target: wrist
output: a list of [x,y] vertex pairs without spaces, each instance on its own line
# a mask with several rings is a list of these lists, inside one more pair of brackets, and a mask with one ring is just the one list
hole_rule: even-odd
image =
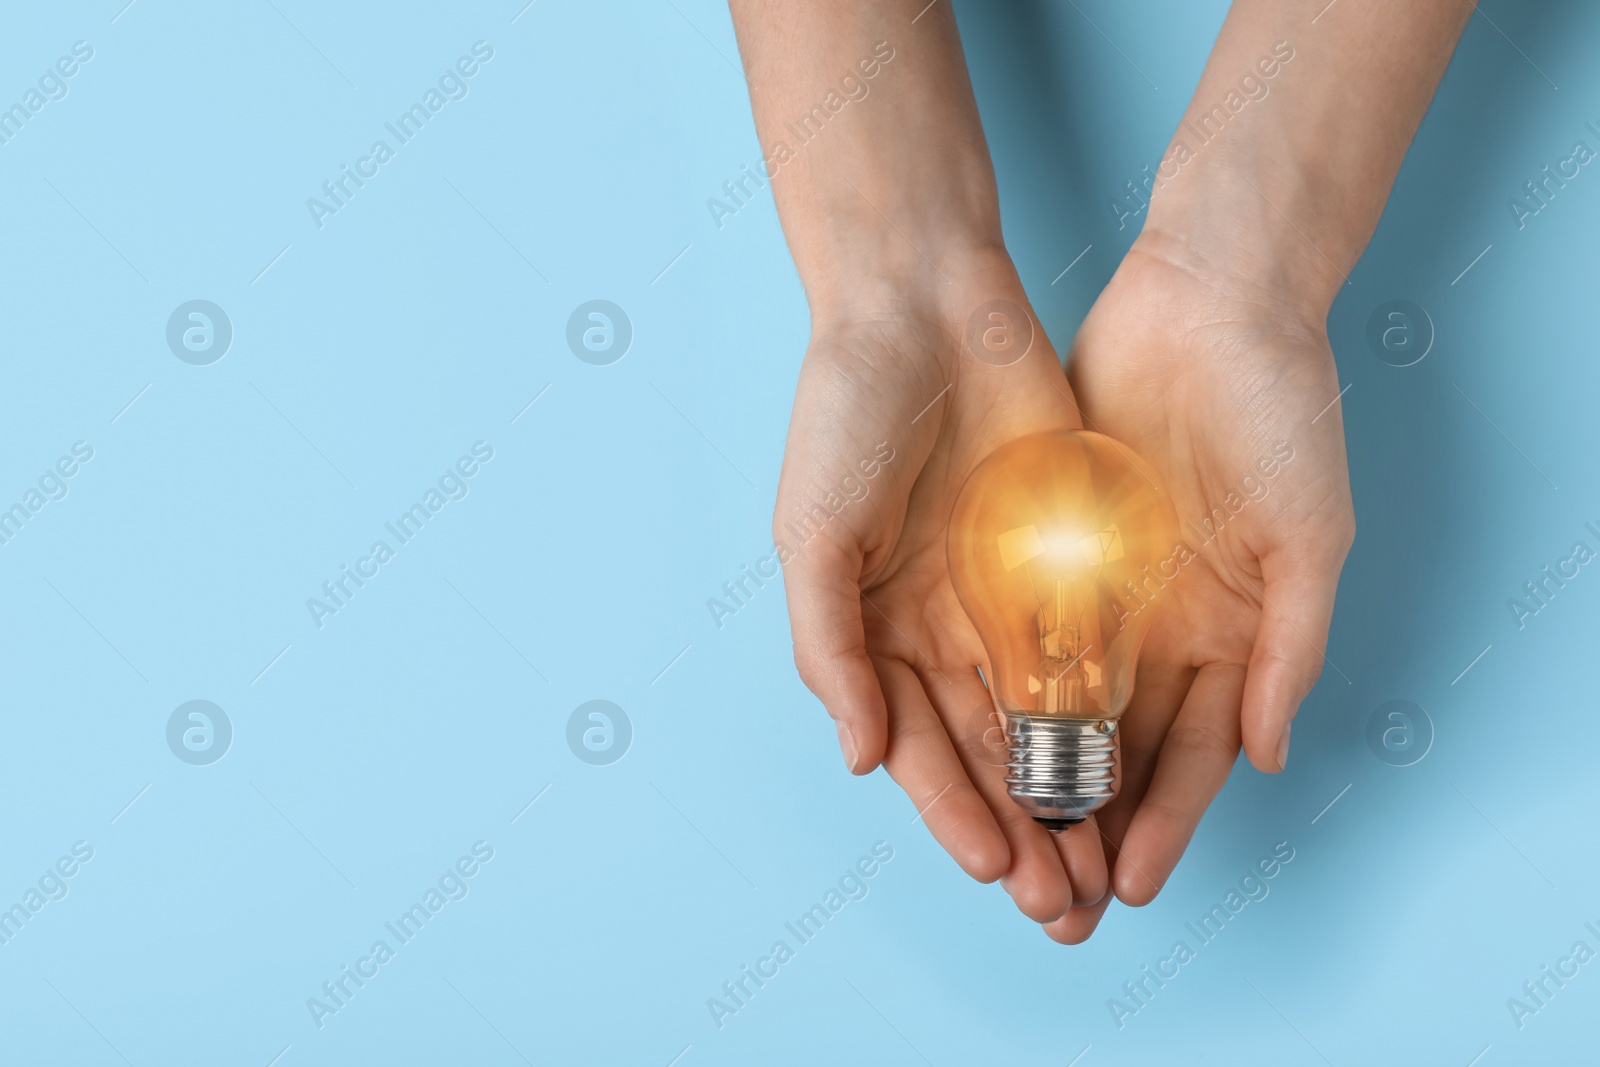
[[964,313],[960,306],[978,283],[987,286],[1016,284],[1015,270],[997,232],[991,234],[981,227],[941,226],[910,229],[885,226],[862,225],[851,232],[840,231],[820,241],[826,253],[813,260],[796,254],[815,329],[887,315],[915,315],[949,321]]
[[1257,301],[1321,325],[1361,249],[1350,235],[1349,219],[1331,218],[1316,189],[1269,161],[1243,163],[1217,160],[1206,162],[1207,170],[1180,174],[1154,191],[1147,221],[1134,246],[1240,298]]

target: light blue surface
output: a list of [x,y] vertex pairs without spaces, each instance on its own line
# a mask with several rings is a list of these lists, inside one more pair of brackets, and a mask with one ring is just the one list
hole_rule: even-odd
[[[767,193],[717,228],[704,203],[759,155],[728,17],[715,0],[348,7],[287,0],[220,5],[109,2],[15,8],[0,39],[0,98],[18,100],[78,40],[94,54],[0,151],[5,218],[0,504],[10,506],[80,440],[94,454],[0,551],[6,752],[0,904],[18,901],[78,842],[93,852],[0,949],[0,1060],[63,1064],[634,1063],[1045,1063],[1550,1063],[1592,1056],[1600,963],[1589,964],[1519,1030],[1506,1002],[1600,926],[1594,663],[1600,579],[1587,567],[1520,631],[1505,602],[1600,522],[1594,318],[1600,175],[1588,168],[1520,231],[1506,201],[1600,122],[1599,10],[1576,3],[1490,4],[1472,21],[1372,245],[1332,312],[1360,533],[1345,574],[1324,678],[1299,718],[1292,771],[1278,780],[1238,769],[1161,899],[1139,912],[1114,907],[1089,945],[1063,949],[945,858],[887,776],[847,779],[827,719],[793,674],[782,590],[770,584],[719,629],[705,602],[771,550],[767,527],[807,314]],[[960,8],[1019,270],[1060,349],[1129,244],[1105,201],[1160,153],[1199,73],[1225,4],[1040,2]],[[494,57],[319,230],[305,205],[480,40]],[[1280,841],[1295,858],[1120,1030],[1107,1006]],[[494,457],[321,628],[305,605],[478,443]],[[1397,370],[1366,347],[1367,315],[1394,297],[1426,307],[1438,336],[1426,360]],[[1426,759],[1397,769],[1368,750],[1367,717],[1392,698],[1424,707],[1437,733]],[[635,333],[624,359],[594,367],[567,349],[568,314],[592,298],[623,306]],[[193,298],[222,306],[235,332],[224,359],[195,367],[167,348],[168,315]],[[568,750],[568,716],[595,698],[624,708],[634,735],[623,760],[590,766]],[[168,717],[187,700],[214,701],[233,725],[225,758],[191,766],[167,746]],[[785,931],[880,842],[893,854],[809,943]],[[407,944],[385,930],[480,841],[493,852]],[[706,1003],[782,939],[795,955],[720,1029]],[[320,1029],[306,1003],[382,939],[395,954]]]

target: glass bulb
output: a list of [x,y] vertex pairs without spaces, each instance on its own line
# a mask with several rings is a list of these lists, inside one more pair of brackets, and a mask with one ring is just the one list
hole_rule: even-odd
[[1115,796],[1115,726],[1131,700],[1138,656],[1164,588],[1193,555],[1179,543],[1175,511],[1148,465],[1109,437],[1085,431],[1060,430],[1027,435],[998,448],[971,472],[956,501],[948,537],[949,572],[958,598],[982,640],[991,668],[986,680],[997,711],[1004,717],[1008,751],[1008,792],[1031,816],[1054,831],[1078,823]]

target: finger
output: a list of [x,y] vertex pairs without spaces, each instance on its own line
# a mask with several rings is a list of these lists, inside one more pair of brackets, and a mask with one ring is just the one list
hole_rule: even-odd
[[[1139,800],[1142,796],[1146,778],[1135,781],[1127,793],[1121,792],[1104,808],[1076,829],[1092,829],[1100,847],[1103,862],[1108,870],[1113,870],[1120,855],[1122,842]],[[1046,934],[1059,943],[1070,945],[1081,944],[1089,938],[1097,927],[1109,906],[1117,899],[1109,888],[1091,903],[1076,904],[1058,920],[1042,925]],[[1118,780],[1123,781],[1122,754],[1118,750]]]
[[1343,553],[1321,550],[1314,554],[1278,552],[1263,558],[1263,612],[1248,668],[1241,712],[1243,746],[1252,764],[1262,772],[1277,773],[1286,765],[1292,719],[1321,673]]
[[[1112,872],[1121,854],[1122,841],[1149,779],[1149,771],[1141,769],[1141,761],[1135,749],[1133,778],[1129,780],[1123,745],[1119,744],[1116,754],[1116,780],[1119,784],[1119,792],[1108,804],[1084,823],[1079,829],[1093,829],[1105,868]],[[1059,943],[1073,945],[1084,943],[1092,934],[1116,896],[1106,890],[1094,902],[1074,905],[1061,919],[1043,925],[1046,934]],[[1181,700],[1181,691],[1175,699],[1160,690],[1187,685],[1188,671],[1171,671],[1165,685],[1153,685],[1146,677],[1151,672],[1141,671],[1141,685],[1147,702],[1157,711],[1139,717],[1147,720],[1159,719],[1160,730],[1164,731],[1168,717],[1160,717],[1159,712],[1171,699]]]
[[1072,889],[1072,903],[1075,908],[1097,903],[1106,896],[1109,884],[1109,869],[1104,845],[1095,818],[1092,814],[1086,821],[1065,831],[1051,835]]
[[1096,815],[1114,887],[1119,870],[1122,878],[1141,878],[1148,884],[1152,897],[1160,883],[1142,873],[1136,862],[1122,862],[1124,838],[1156,772],[1161,748],[1197,674],[1194,668],[1156,661],[1143,663],[1138,671],[1134,696],[1118,727],[1117,796]]
[[846,765],[854,774],[867,774],[882,761],[888,736],[887,711],[883,692],[865,646],[859,579],[861,564],[860,553],[819,537],[793,556],[784,567],[796,667],[803,682],[821,700],[830,716],[835,720]]
[[[1139,870],[1134,863],[1121,863],[1124,838],[1155,773],[1160,747],[1186,696],[1196,673],[1193,669],[1170,661],[1178,658],[1177,649],[1166,649],[1169,661],[1163,662],[1159,631],[1153,636],[1137,675],[1134,695],[1119,725],[1116,770],[1117,796],[1082,826],[1095,828],[1106,869],[1114,874],[1120,866],[1137,878]],[[1116,895],[1106,891],[1093,903],[1075,906],[1058,921],[1044,925],[1045,933],[1059,943],[1073,945],[1085,942],[1097,927]]]
[[970,712],[990,698],[971,667],[951,675],[932,668],[917,672],[948,733],[957,743],[956,750],[971,781],[986,800],[1008,845],[1011,861],[1000,883],[1025,915],[1037,922],[1050,922],[1065,913],[1072,903],[1072,886],[1050,834],[1012,801],[1007,792],[1004,769],[983,759],[983,738]]
[[910,667],[900,660],[880,658],[873,661],[888,701],[888,742],[884,763],[890,775],[907,794],[935,839],[972,878],[987,883],[1001,878],[1012,864],[1008,844],[986,800],[976,789],[956,753],[944,725],[931,706],[920,681]]
[[1178,714],[1165,737],[1153,775],[1130,822],[1112,878],[1117,898],[1134,907],[1149,903],[1165,883],[1188,844],[1206,808],[1227,779],[1239,752],[1238,708],[1245,682],[1245,670],[1239,665],[1219,665],[1201,667]]

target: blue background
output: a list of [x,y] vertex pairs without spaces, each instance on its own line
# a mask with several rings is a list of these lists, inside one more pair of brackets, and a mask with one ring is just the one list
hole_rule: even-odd
[[[1586,569],[1520,631],[1505,604],[1600,519],[1594,318],[1600,175],[1586,170],[1520,231],[1506,202],[1600,119],[1593,5],[1488,3],[1471,22],[1377,232],[1331,314],[1360,532],[1344,576],[1324,678],[1299,717],[1291,773],[1271,780],[1240,765],[1159,901],[1139,912],[1116,906],[1087,946],[1062,948],[945,857],[887,776],[846,777],[830,723],[793,674],[782,589],[771,584],[719,629],[705,602],[771,549],[768,521],[808,314],[767,193],[717,228],[705,201],[760,156],[728,15],[715,0],[364,5],[111,2],[13,7],[0,43],[0,99],[16,100],[79,39],[95,56],[0,152],[5,218],[0,504],[10,506],[80,439],[95,455],[0,552],[5,742],[0,906],[20,899],[79,840],[95,855],[0,951],[0,1030],[8,1063],[727,1063],[1535,1063],[1591,1051],[1600,965],[1590,964],[1520,1030],[1505,1003],[1600,922],[1594,673],[1600,582]],[[1163,154],[1226,4],[1042,0],[959,8],[1019,271],[1061,350],[1133,237],[1106,201]],[[1106,1004],[1282,840],[1296,855],[1254,902],[1120,1030]],[[495,57],[320,230],[304,205],[480,39]],[[479,440],[495,457],[320,630],[305,606]],[[720,1030],[705,1006],[879,840],[894,858]],[[494,859],[320,1029],[306,1005],[479,840]],[[1437,339],[1421,364],[1390,367],[1364,341],[1368,315],[1396,297],[1427,308]],[[593,367],[567,349],[567,316],[596,297],[624,307],[635,337],[619,363]],[[1390,767],[1367,746],[1367,719],[1392,698],[1423,707],[1437,736],[1420,763]],[[168,315],[197,297],[224,307],[235,337],[220,362],[192,367],[166,347]],[[235,734],[224,759],[193,767],[167,747],[167,718],[192,698],[223,707]],[[592,698],[624,708],[634,735],[622,760],[594,767],[568,749],[567,718]]]

